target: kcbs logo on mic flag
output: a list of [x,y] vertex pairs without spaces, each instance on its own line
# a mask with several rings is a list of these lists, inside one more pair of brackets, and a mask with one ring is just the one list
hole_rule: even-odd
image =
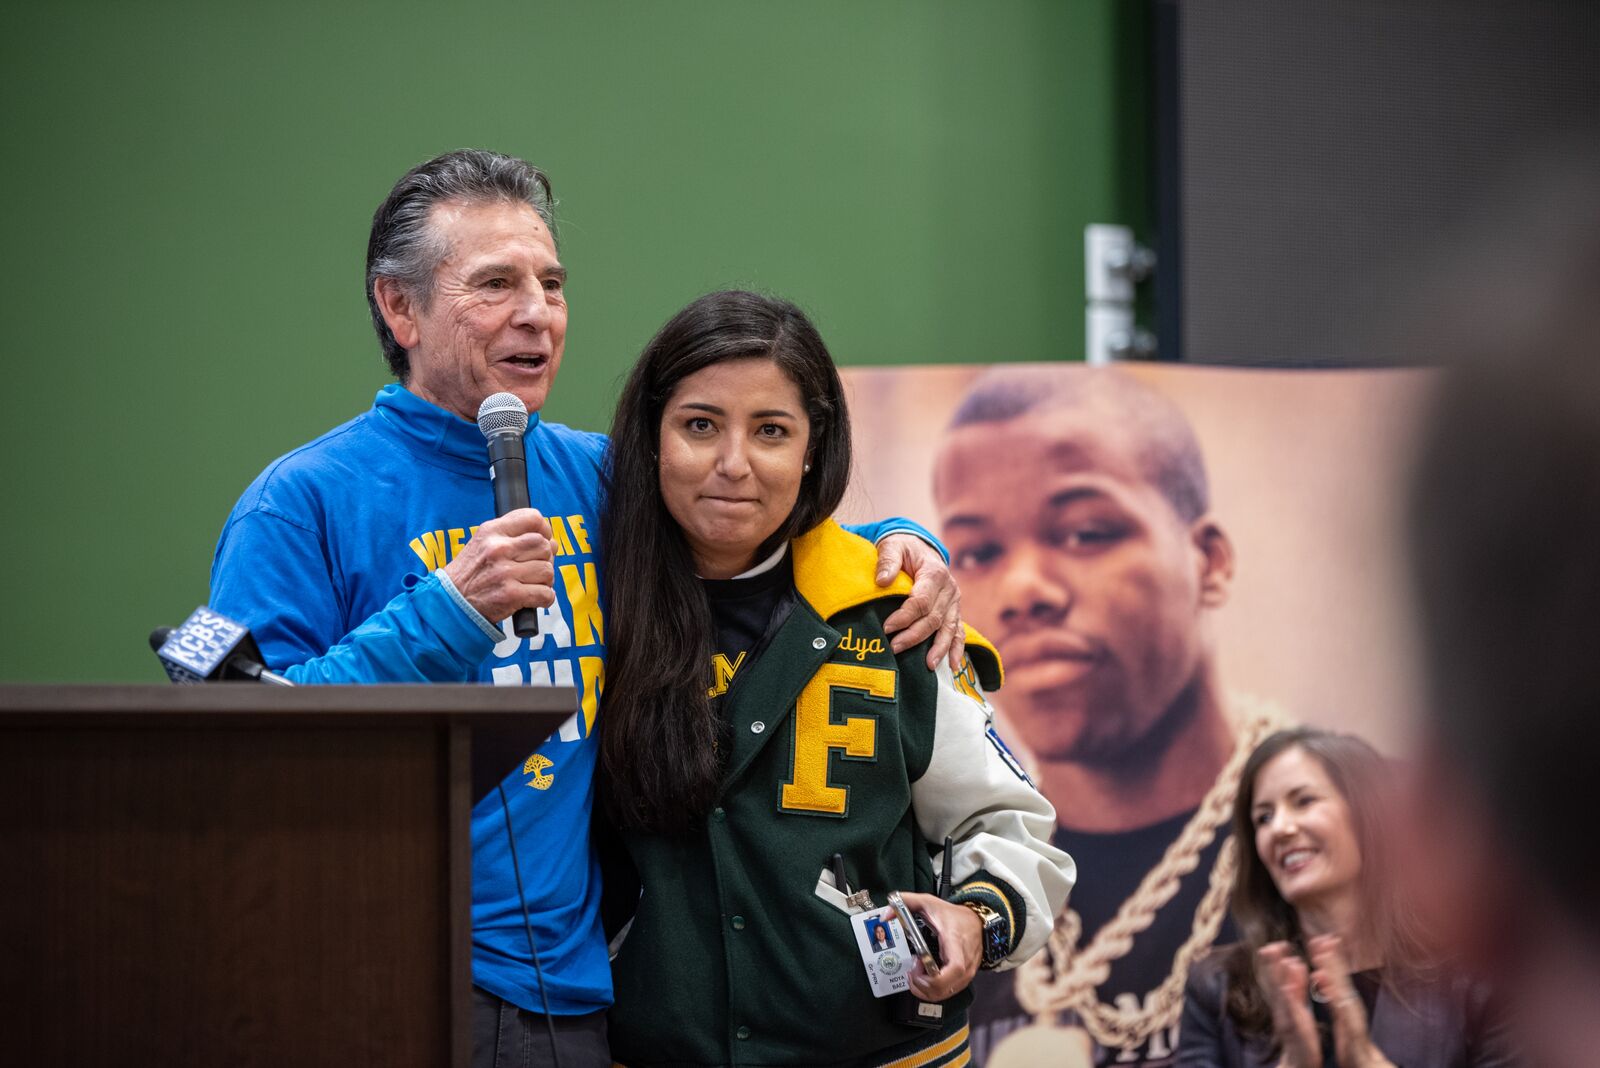
[[168,638],[157,653],[171,680],[179,684],[198,683],[210,677],[248,633],[245,627],[212,611],[206,606],[199,606]]

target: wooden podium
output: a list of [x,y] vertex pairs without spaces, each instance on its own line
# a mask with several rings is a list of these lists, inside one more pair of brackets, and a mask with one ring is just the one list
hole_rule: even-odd
[[470,836],[474,746],[522,761],[578,707],[574,689],[477,686],[278,687],[231,682],[204,686],[0,686],[0,1017],[0,1062],[33,1065],[468,1065],[470,1057]]

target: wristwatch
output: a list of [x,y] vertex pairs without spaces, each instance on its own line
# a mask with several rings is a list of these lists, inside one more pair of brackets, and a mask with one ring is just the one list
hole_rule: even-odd
[[1002,915],[981,902],[974,900],[966,900],[959,903],[976,913],[982,925],[982,969],[992,969],[998,967],[1011,952],[1008,925]]

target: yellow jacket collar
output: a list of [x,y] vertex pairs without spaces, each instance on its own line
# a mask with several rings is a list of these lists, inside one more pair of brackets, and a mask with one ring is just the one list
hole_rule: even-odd
[[[842,611],[888,596],[910,596],[913,582],[902,572],[897,574],[887,587],[876,585],[877,549],[871,542],[842,528],[831,518],[792,541],[794,580],[798,592],[825,621]],[[968,653],[986,690],[998,689],[1003,679],[1003,669],[998,651],[989,641],[969,625],[964,624]]]

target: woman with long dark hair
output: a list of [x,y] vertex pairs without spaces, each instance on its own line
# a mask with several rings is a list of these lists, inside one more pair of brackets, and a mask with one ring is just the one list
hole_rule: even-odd
[[[850,432],[841,383],[825,346],[805,314],[787,302],[743,291],[703,296],[672,318],[646,347],[623,390],[612,431],[603,540],[611,623],[602,732],[602,803],[638,876],[633,921],[613,964],[616,1000],[610,1023],[613,1056],[627,1064],[966,1064],[965,989],[978,967],[1005,967],[1041,946],[1072,882],[1071,860],[1047,844],[1054,815],[995,735],[981,686],[998,685],[1001,665],[991,645],[969,631],[965,669],[928,669],[923,649],[891,650],[882,623],[910,589],[903,580],[886,590],[872,585],[872,547],[831,520],[849,479]],[[943,966],[932,975],[883,926],[887,892],[896,890],[937,936]],[[923,1000],[874,996],[899,986]],[[952,873],[936,895],[935,861]],[[608,893],[625,884],[608,871]]]
[[1441,968],[1404,896],[1393,856],[1394,782],[1390,765],[1366,742],[1348,735],[1303,728],[1275,732],[1256,747],[1242,770],[1233,816],[1233,844],[1240,853],[1230,905],[1242,941],[1216,950],[1190,970],[1177,1063],[1182,1068],[1321,1068],[1324,1064],[1350,1068],[1463,1068],[1511,1064],[1483,988]]

